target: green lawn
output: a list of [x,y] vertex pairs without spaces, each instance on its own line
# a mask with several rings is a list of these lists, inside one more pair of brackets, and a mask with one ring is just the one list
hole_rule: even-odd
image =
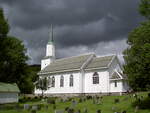
[[[113,112],[112,107],[116,109],[117,111],[121,112],[122,110],[126,110],[127,112],[128,113],[134,113],[135,110],[136,109],[131,106],[132,102],[136,101],[134,100],[136,99],[129,95],[126,95],[122,96],[103,96],[103,98],[101,102],[101,104],[93,104],[93,100],[87,100],[84,102],[79,103],[78,101],[78,104],[73,108],[76,110],[80,109],[81,111],[81,113],[83,113],[83,109],[87,107],[88,113],[96,113],[96,112],[99,108],[102,112],[103,113],[114,113],[114,110]],[[53,106],[52,104],[48,104],[45,102],[40,101],[38,102],[26,102],[31,105],[35,105],[40,103],[41,105],[41,103],[45,105],[48,105],[48,109],[45,108],[47,107],[41,107],[43,108],[39,111],[36,112],[39,113],[54,113]],[[58,102],[57,100],[56,105],[56,109],[66,109],[64,108],[69,107],[73,104],[72,103],[71,101],[67,102]],[[20,111],[14,110],[4,110],[0,109],[0,113],[31,113],[31,111],[25,110],[18,110]],[[136,113],[150,113],[150,109],[145,109],[147,110],[138,110],[138,112]],[[146,97],[147,96],[147,92],[143,93],[138,93],[138,96],[141,96]],[[118,98],[120,102],[115,104],[114,102],[114,98],[115,99]],[[74,99],[77,101],[80,99],[76,98]],[[19,104],[22,105],[23,107],[23,104]]]

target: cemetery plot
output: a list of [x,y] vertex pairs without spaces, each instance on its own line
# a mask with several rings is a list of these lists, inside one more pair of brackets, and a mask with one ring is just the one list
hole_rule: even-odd
[[[145,101],[145,99],[150,98],[150,94],[146,93],[140,93],[142,94],[138,94],[134,95],[132,94],[121,96],[83,96],[71,98],[66,98],[68,97],[62,98],[47,98],[41,99],[38,101],[32,101],[32,99],[26,102],[22,102],[17,104],[0,105],[0,113],[150,113],[150,109],[141,109],[141,107],[144,107],[139,104],[139,103]],[[133,105],[131,104],[135,102],[138,102],[138,105],[132,106]]]

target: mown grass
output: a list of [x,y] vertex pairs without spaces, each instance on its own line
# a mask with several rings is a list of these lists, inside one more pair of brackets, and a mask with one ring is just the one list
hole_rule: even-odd
[[[115,96],[103,96],[102,100],[100,104],[93,104],[93,100],[87,100],[77,104],[74,109],[77,111],[79,108],[81,111],[81,113],[83,113],[83,109],[86,108],[88,111],[88,113],[96,113],[97,110],[100,109],[102,113],[115,113],[113,112],[116,110],[116,111],[120,112],[126,109],[127,113],[134,113],[135,109],[132,105],[132,104],[136,99],[130,94],[131,95]],[[39,113],[54,113],[53,106],[53,104],[46,104],[48,103],[41,101],[37,101],[39,102],[32,102],[20,103],[21,106],[23,106],[23,104],[28,104],[32,105],[41,104],[48,105],[48,109],[45,108],[47,107],[41,107],[43,108],[39,111],[36,112]],[[67,107],[71,107],[72,103],[71,101],[67,102],[56,102],[56,109],[60,109],[64,110]],[[17,110],[13,109],[9,110],[5,109],[6,110],[0,109],[0,113],[31,113],[31,111],[25,110]],[[139,109],[137,113],[150,113],[150,109],[145,109],[143,110]],[[148,92],[144,92],[136,94],[140,97],[140,96],[147,97]],[[114,102],[115,99],[119,99],[119,102],[117,103]],[[76,98],[74,99],[77,101],[80,99]],[[114,111],[112,109],[112,108],[116,109]]]

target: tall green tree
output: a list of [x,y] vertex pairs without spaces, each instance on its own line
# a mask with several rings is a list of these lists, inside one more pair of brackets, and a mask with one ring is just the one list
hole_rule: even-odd
[[27,62],[28,58],[28,57],[26,54],[26,49],[24,46],[23,42],[18,39],[14,37],[10,36],[7,35],[9,31],[9,26],[7,22],[4,17],[3,11],[4,10],[0,9],[0,82],[15,83],[18,85],[21,91],[21,93],[30,93],[32,92],[34,88],[33,81],[33,73],[31,69],[26,62]]
[[150,19],[150,0],[141,0],[141,3],[139,7],[139,10],[142,15],[146,17],[147,20],[144,22],[142,22],[140,26],[136,28],[130,33],[128,38],[127,43],[129,46],[124,52],[124,57],[125,61],[124,70],[128,77],[129,85],[130,83],[131,88],[135,90],[135,91],[150,90]]
[[3,12],[3,10],[4,9],[0,8],[0,38],[6,37],[6,36],[9,31],[9,26],[6,20],[5,19]]

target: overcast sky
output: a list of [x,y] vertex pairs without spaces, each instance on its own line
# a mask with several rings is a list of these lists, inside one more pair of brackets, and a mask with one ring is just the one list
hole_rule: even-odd
[[4,8],[6,18],[7,18],[11,28],[10,35],[16,36],[23,41],[28,51],[30,58],[29,64],[39,64],[41,59],[45,56],[45,49],[47,42],[49,38],[48,33],[50,25],[53,24],[54,28],[54,37],[56,48],[56,54],[57,58],[62,58],[91,52],[95,52],[98,55],[102,55],[117,54],[122,62],[122,52],[127,46],[126,42],[128,34],[131,30],[138,26],[142,19],[138,12],[138,5],[140,0],[0,0],[0,7]]

